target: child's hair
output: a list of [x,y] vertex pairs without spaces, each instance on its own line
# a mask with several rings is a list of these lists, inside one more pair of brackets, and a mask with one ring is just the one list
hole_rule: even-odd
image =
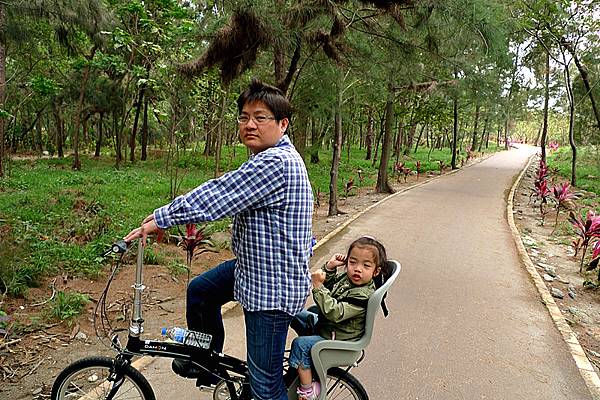
[[357,246],[361,247],[366,246],[371,246],[376,248],[375,258],[377,269],[378,267],[382,276],[387,277],[389,271],[388,270],[387,257],[385,248],[379,241],[374,238],[370,236],[362,236],[350,244],[348,251],[348,258],[353,248]]

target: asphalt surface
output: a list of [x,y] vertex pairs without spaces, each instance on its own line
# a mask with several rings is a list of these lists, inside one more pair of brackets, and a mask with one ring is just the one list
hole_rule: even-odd
[[[519,260],[505,215],[507,192],[534,149],[525,147],[499,154],[456,173],[444,176],[390,198],[358,218],[315,252],[312,265],[319,267],[332,252],[344,252],[350,242],[359,236],[367,234],[381,239],[388,249],[388,256],[402,262],[402,271],[387,300],[390,315],[386,320],[380,315],[376,323],[374,336],[365,360],[351,372],[359,378],[373,400],[420,399],[511,399],[558,399],[583,400],[592,398],[560,334],[554,325],[531,280]],[[199,393],[192,381],[177,377],[170,370],[170,360],[157,360],[143,370],[160,399],[210,399],[210,395]],[[226,314],[227,338],[225,352],[243,357],[245,352],[243,318],[239,308]]]

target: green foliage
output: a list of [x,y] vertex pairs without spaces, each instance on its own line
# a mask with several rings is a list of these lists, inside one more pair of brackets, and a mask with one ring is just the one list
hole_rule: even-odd
[[146,247],[144,251],[144,264],[153,265],[164,265],[166,261],[166,257],[159,250],[156,246],[152,245]]
[[61,321],[67,322],[67,324],[71,325],[76,317],[77,317],[81,314],[85,307],[90,301],[89,296],[83,294],[71,292],[58,291],[54,299],[49,303],[49,313],[51,318]]
[[[576,171],[577,177],[577,187],[600,195],[600,151],[597,146],[578,147],[578,159]],[[556,169],[563,178],[570,181],[571,173],[571,161],[572,155],[570,147],[562,146],[557,151],[552,154],[548,155],[548,164],[551,169]]]
[[187,272],[188,271],[187,267],[184,262],[183,262],[179,260],[171,260],[167,265],[167,267],[171,275],[176,276],[181,275]]

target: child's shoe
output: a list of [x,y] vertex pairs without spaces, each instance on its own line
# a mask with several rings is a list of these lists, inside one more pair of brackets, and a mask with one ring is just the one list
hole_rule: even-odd
[[315,381],[313,381],[311,386],[308,388],[304,388],[300,385],[297,390],[298,400],[317,400],[319,396],[320,392],[320,383]]

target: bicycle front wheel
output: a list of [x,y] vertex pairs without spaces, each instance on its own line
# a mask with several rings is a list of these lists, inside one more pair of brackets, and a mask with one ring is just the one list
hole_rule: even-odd
[[362,385],[354,376],[340,368],[335,367],[328,370],[327,375],[327,400],[345,400],[349,399],[360,400],[368,400],[368,394]]
[[129,365],[122,368],[116,374],[113,359],[106,357],[89,357],[74,362],[62,371],[53,384],[51,395],[51,400],[70,400],[79,399],[94,400],[107,399],[122,400],[126,399],[155,400],[155,396],[149,383],[139,371]]

